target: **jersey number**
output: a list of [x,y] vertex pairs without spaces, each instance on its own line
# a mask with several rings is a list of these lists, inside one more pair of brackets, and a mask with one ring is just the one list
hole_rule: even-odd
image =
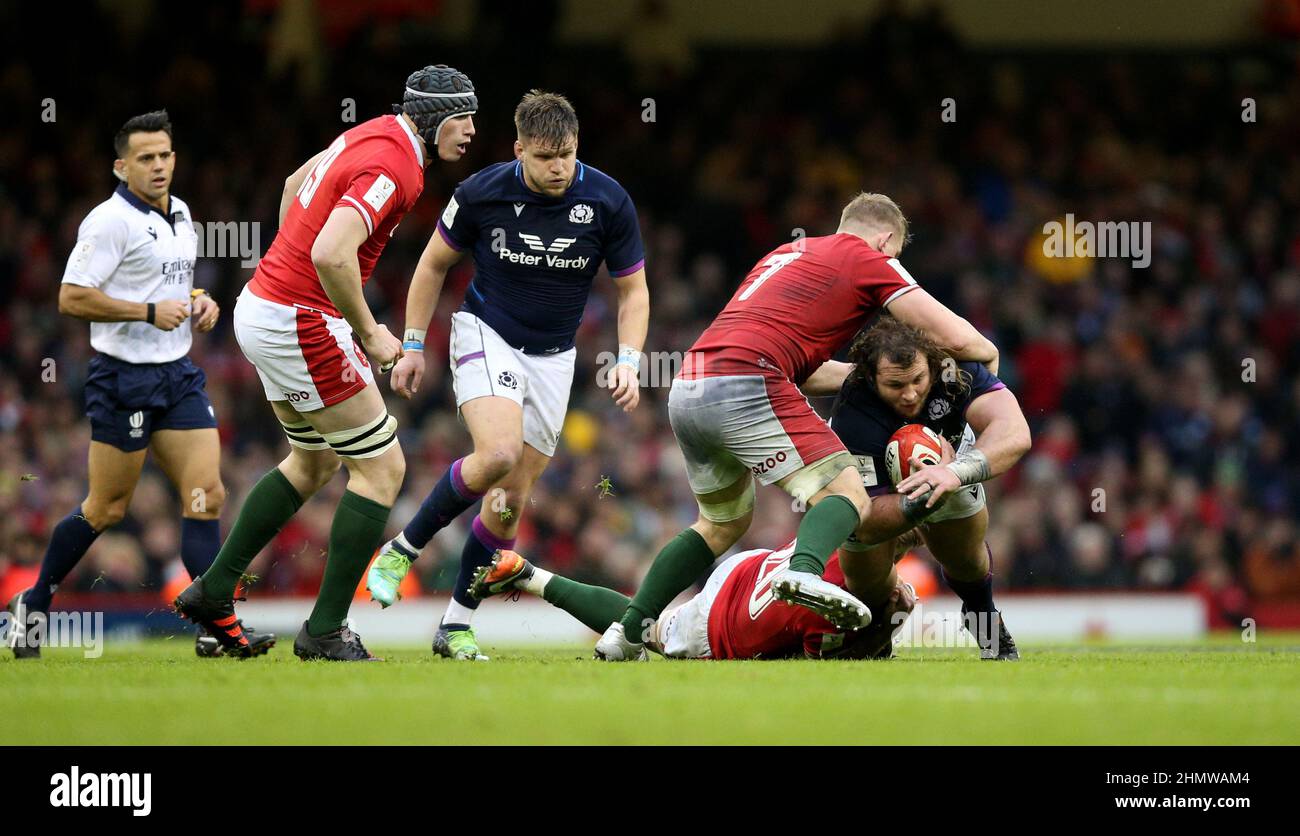
[[345,148],[345,136],[339,136],[308,174],[296,193],[300,204],[304,209],[308,207],[328,168],[337,158]]
[[749,602],[749,614],[752,621],[756,621],[759,617],[775,600],[771,584],[771,576],[777,572],[788,567],[791,559],[791,550],[784,550],[769,554],[764,560],[760,568],[754,589]]
[[740,294],[738,301],[745,301],[770,277],[783,267],[800,257],[803,253],[799,251],[795,251],[787,253],[774,255],[763,264],[768,268],[757,277],[745,291]]

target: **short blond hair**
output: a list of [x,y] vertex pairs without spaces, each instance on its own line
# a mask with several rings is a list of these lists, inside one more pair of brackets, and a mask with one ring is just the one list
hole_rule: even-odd
[[853,225],[875,228],[883,227],[898,233],[900,244],[905,244],[909,237],[909,228],[907,219],[901,209],[893,199],[884,194],[862,192],[853,198],[843,209],[839,228],[842,232],[846,226]]

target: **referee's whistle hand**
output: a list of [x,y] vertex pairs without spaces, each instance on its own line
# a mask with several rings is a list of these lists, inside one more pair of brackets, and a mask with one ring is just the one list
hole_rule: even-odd
[[154,326],[161,330],[168,331],[174,330],[190,316],[190,306],[188,301],[174,300],[165,300],[155,304]]

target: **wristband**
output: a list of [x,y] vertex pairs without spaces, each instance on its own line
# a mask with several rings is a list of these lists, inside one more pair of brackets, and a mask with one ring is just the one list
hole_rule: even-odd
[[155,303],[149,302],[147,305],[146,321],[148,324],[153,325],[155,321],[155,314],[156,310]]
[[199,296],[208,294],[206,290],[201,288],[193,288],[190,293],[190,298],[193,300]]
[[618,358],[615,365],[626,365],[639,370],[642,353],[634,348],[624,345],[620,345],[619,349]]
[[404,351],[423,351],[425,347],[424,343],[427,333],[427,329],[406,328],[404,332],[402,347]]
[[984,481],[990,477],[990,467],[987,457],[983,451],[974,448],[957,456],[955,460],[944,466],[958,477],[962,485],[968,485]]

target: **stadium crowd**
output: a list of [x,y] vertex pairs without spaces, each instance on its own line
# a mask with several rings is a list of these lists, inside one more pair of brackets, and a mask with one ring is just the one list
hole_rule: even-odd
[[[399,331],[407,279],[442,206],[459,179],[510,154],[512,106],[529,86],[566,92],[582,117],[580,158],[620,179],[638,204],[653,303],[641,408],[625,416],[598,385],[601,352],[616,351],[613,285],[599,280],[580,332],[578,370],[561,449],[524,515],[519,549],[540,564],[580,579],[631,589],[657,549],[696,514],[664,409],[673,353],[686,351],[755,260],[793,235],[833,232],[843,202],[862,188],[892,194],[909,215],[915,237],[901,259],[925,287],[973,322],[1002,349],[1001,375],[1018,396],[1035,432],[1035,449],[1014,471],[990,485],[990,543],[999,584],[1010,589],[1195,589],[1210,598],[1218,624],[1248,613],[1253,602],[1300,596],[1300,155],[1300,74],[1286,51],[1117,57],[972,52],[935,16],[890,13],[838,32],[816,50],[772,52],[696,48],[674,40],[658,6],[638,11],[661,37],[612,47],[548,45],[524,51],[510,27],[483,26],[473,45],[436,41],[436,24],[398,15],[366,21],[324,21],[290,39],[272,8],[252,30],[221,5],[193,15],[162,3],[143,21],[88,7],[118,44],[166,40],[167,51],[114,49],[118,72],[138,80],[127,88],[77,69],[107,58],[107,40],[35,63],[0,58],[0,106],[17,117],[0,139],[0,601],[31,581],[52,525],[83,498],[89,429],[81,411],[81,386],[90,354],[86,324],[58,315],[55,296],[80,218],[111,191],[112,132],[130,115],[165,105],[173,117],[178,158],[174,188],[201,221],[239,222],[270,245],[283,177],[343,129],[349,99],[359,121],[387,110],[405,73],[421,63],[451,62],[474,77],[483,103],[468,160],[427,169],[425,194],[380,261],[366,296],[382,322]],[[235,297],[251,272],[236,254],[201,259],[195,278],[224,306],[218,329],[193,341],[221,426],[228,524],[253,479],[282,456],[287,445],[229,328]],[[388,394],[408,460],[407,482],[390,524],[395,531],[470,440],[455,417],[446,370],[447,326],[472,272],[462,264],[445,290],[429,336],[431,378],[410,403]],[[149,468],[120,527],[100,538],[67,585],[126,592],[158,587],[178,571],[179,501],[159,472]],[[313,594],[342,477],[308,505],[254,565],[258,594]],[[1139,269],[1130,258],[1045,258],[1043,224],[1066,217],[1149,223],[1151,266]],[[438,536],[415,567],[422,590],[445,589],[453,577],[469,514]],[[764,489],[745,547],[786,543],[799,522],[783,493]]]

